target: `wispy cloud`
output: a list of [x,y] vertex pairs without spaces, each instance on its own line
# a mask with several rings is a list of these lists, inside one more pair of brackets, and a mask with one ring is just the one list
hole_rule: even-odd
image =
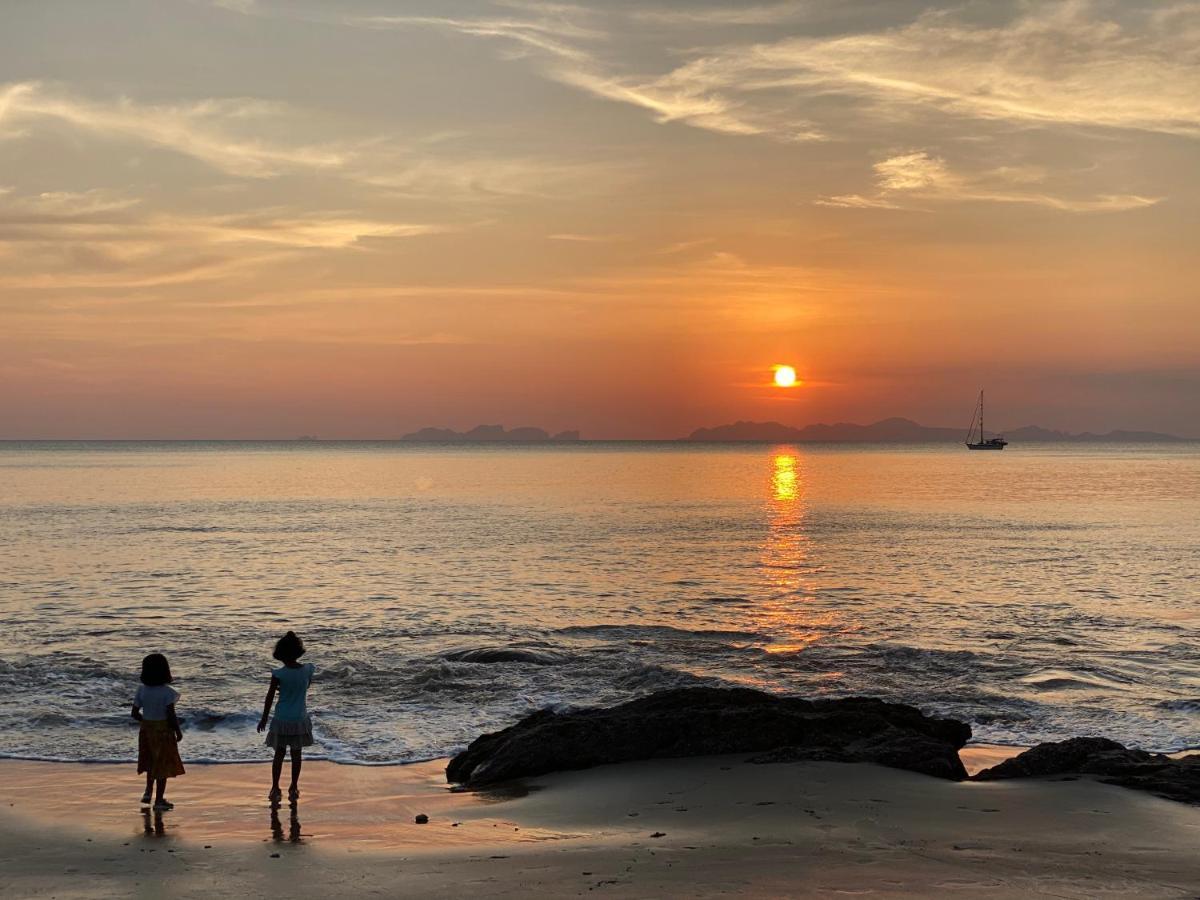
[[554,233],[547,236],[551,240],[579,243],[590,243],[603,244],[629,240],[628,236],[617,234],[592,234],[570,233]]
[[35,81],[6,85],[0,92],[0,127],[27,125],[42,119],[56,120],[105,138],[127,140],[154,145],[187,155],[235,176],[270,177],[291,169],[336,169],[345,165],[349,157],[347,150],[332,147],[296,145],[267,141],[245,131],[254,132],[253,124],[282,113],[283,107],[251,99],[211,99],[193,103],[164,106],[140,104],[126,97],[108,101],[85,99],[51,89]]
[[[998,7],[984,18],[960,6],[934,7],[901,24],[869,26],[868,19],[841,5],[787,0],[732,6],[698,4],[648,6],[497,0],[473,14],[366,14],[320,7],[274,7],[272,14],[374,30],[430,28],[494,42],[505,57],[536,68],[544,77],[601,99],[640,109],[662,124],[676,123],[723,134],[799,142],[848,137],[893,146],[895,132],[935,122],[945,139],[993,137],[1015,127],[1071,132],[1105,128],[1200,137],[1200,3],[1113,4],[1097,0],[1074,0]],[[1066,189],[1049,181],[1037,188],[982,165],[959,160],[957,170],[939,169],[937,157],[899,154],[876,164],[876,187],[819,198],[820,205],[863,209],[897,209],[920,199],[1022,203],[1079,212],[1129,209],[1153,204],[1160,198],[1136,191]],[[519,161],[482,167],[438,159],[412,165],[372,166],[361,180],[408,194],[451,190],[474,197],[535,192],[552,169]],[[243,166],[270,168],[270,161],[250,154]],[[826,22],[819,35],[802,34],[816,18]],[[644,29],[653,29],[654,40],[640,40]],[[1030,168],[1017,158],[1011,172]],[[311,150],[291,150],[305,159]]]
[[270,265],[305,251],[366,251],[384,241],[440,234],[451,230],[444,225],[363,218],[340,212],[298,212],[281,208],[214,216],[141,210],[139,199],[101,190],[80,193],[59,191],[26,196],[0,193],[0,258],[5,262],[0,287],[38,289],[145,287],[225,277]]
[[827,206],[857,208],[903,209],[908,199],[947,201],[978,201],[1032,204],[1070,212],[1109,212],[1141,208],[1160,202],[1162,198],[1128,194],[1103,194],[1086,197],[1069,197],[1032,189],[1027,186],[1040,180],[1039,174],[1028,169],[997,169],[970,176],[952,170],[944,160],[925,151],[914,151],[882,159],[874,165],[877,192],[872,197],[855,194],[819,198],[816,203]]
[[630,165],[609,161],[573,161],[541,156],[499,156],[454,146],[454,135],[430,142],[414,136],[398,139],[377,135],[336,143],[308,144],[287,138],[287,134],[307,119],[300,109],[253,99],[211,99],[187,104],[149,105],[124,97],[113,99],[85,99],[32,81],[0,87],[0,136],[26,136],[47,123],[65,124],[103,140],[114,140],[159,147],[191,157],[228,176],[259,180],[296,172],[320,175],[384,189],[397,196],[460,201],[545,195],[574,184],[578,189],[610,183],[630,171]]
[[406,238],[445,233],[453,229],[439,225],[366,220],[338,215],[299,217],[282,213],[261,215],[240,215],[199,220],[191,226],[196,234],[205,236],[216,242],[258,242],[289,247],[338,249],[362,246],[363,241],[376,238]]
[[871,99],[876,105],[861,114],[888,117],[888,104],[936,108],[945,113],[976,119],[1136,129],[1200,137],[1200,49],[1191,37],[1200,27],[1200,6],[1179,4],[1169,19],[1151,7],[1133,11],[1121,21],[1106,17],[1111,5],[1083,1],[1037,4],[1006,24],[986,28],[958,18],[953,11],[929,12],[904,27],[831,37],[791,37],[703,54],[675,71],[676,80],[689,80],[697,91],[743,95],[786,91],[800,98],[837,93]]
[[865,209],[902,209],[903,207],[898,204],[879,196],[869,197],[858,194],[846,194],[818,198],[814,202],[818,205],[846,208]]
[[[969,119],[1134,129],[1200,137],[1200,41],[1200,7],[1193,3],[1132,5],[1123,9],[1090,0],[1067,1],[1017,6],[1020,13],[1003,24],[980,25],[955,9],[929,11],[903,26],[818,37],[790,35],[738,44],[726,26],[767,23],[788,30],[811,12],[811,4],[784,3],[726,8],[611,10],[601,6],[519,6],[504,17],[373,16],[344,18],[344,23],[364,27],[435,27],[516,44],[539,57],[545,76],[600,97],[646,109],[660,122],[680,122],[720,132],[797,139],[836,134],[843,123],[838,110],[809,108],[832,95],[868,101],[855,112],[861,118],[891,121],[897,107],[926,108]],[[692,44],[647,58],[616,52],[623,42],[635,36],[637,23],[652,20],[662,26],[714,25],[711,46]]]
[[544,74],[553,80],[579,89],[600,98],[633,105],[649,111],[657,121],[664,123],[679,121],[715,131],[734,134],[758,134],[764,130],[738,113],[738,105],[729,98],[706,94],[686,82],[677,82],[672,73],[660,78],[620,74],[603,62],[603,53],[587,43],[601,42],[610,37],[609,33],[579,24],[570,17],[581,12],[580,7],[556,7],[557,15],[547,18],[543,12],[535,18],[457,18],[422,16],[392,16],[346,17],[343,24],[371,28],[407,28],[430,27],[482,38],[499,39],[537,54]]
[[97,188],[84,191],[58,191],[42,192],[31,195],[17,195],[6,201],[2,199],[7,194],[16,194],[13,188],[0,188],[0,222],[9,221],[24,215],[28,221],[68,221],[128,209],[141,203],[139,198],[126,196],[112,190]]

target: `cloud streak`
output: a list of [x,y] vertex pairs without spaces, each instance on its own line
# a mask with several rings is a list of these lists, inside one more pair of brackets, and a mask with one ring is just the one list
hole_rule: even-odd
[[618,74],[602,62],[602,54],[592,47],[581,46],[580,42],[603,42],[610,37],[608,33],[576,24],[567,14],[584,12],[579,6],[558,8],[564,14],[551,18],[456,18],[425,16],[395,16],[349,17],[342,20],[347,25],[376,29],[433,28],[481,38],[500,39],[540,56],[542,73],[553,80],[603,99],[635,106],[647,111],[660,123],[681,122],[723,133],[748,135],[762,133],[764,129],[737,113],[737,104],[726,98],[695,90],[687,82],[676,82],[673,73],[660,79]]
[[709,59],[709,88],[750,91],[784,88],[801,93],[835,91],[903,105],[932,107],[961,117],[1052,125],[1079,125],[1200,136],[1200,51],[1193,39],[1200,22],[1200,7],[1180,5],[1171,22],[1145,12],[1120,22],[1104,18],[1104,5],[1078,1],[1033,6],[1028,13],[998,27],[977,27],[958,21],[950,13],[927,13],[909,25],[880,32],[822,39],[794,38],[724,52]]
[[293,169],[333,170],[344,166],[350,157],[345,150],[314,146],[291,146],[238,134],[250,124],[281,114],[281,106],[251,99],[204,100],[199,102],[166,106],[139,104],[125,97],[107,102],[88,100],[53,91],[35,81],[7,85],[0,93],[0,128],[27,125],[40,120],[55,120],[109,139],[129,140],[159,146],[196,159],[229,174],[257,178],[271,177]]
[[0,286],[13,289],[144,288],[252,272],[303,253],[317,251],[363,252],[388,245],[376,242],[443,234],[453,229],[443,225],[366,219],[339,212],[303,213],[279,208],[226,215],[206,215],[141,211],[139,200],[96,189],[85,193],[53,192],[30,196],[0,196],[0,257],[5,263]]
[[[883,122],[894,120],[894,107],[928,108],[965,119],[1142,130],[1198,137],[1200,129],[1200,5],[1132,5],[1118,18],[1111,5],[1083,0],[1018,6],[1019,14],[1000,24],[980,25],[951,9],[930,11],[899,27],[820,37],[792,36],[731,45],[728,25],[759,24],[782,28],[805,21],[809,5],[789,3],[740,8],[611,10],[601,6],[535,6],[504,17],[373,16],[344,18],[344,24],[376,28],[430,27],[517,44],[542,58],[542,72],[548,77],[598,97],[643,108],[663,123],[680,122],[723,133],[768,135],[791,140],[837,133],[838,120],[822,121],[806,107],[833,94],[869,102],[858,113]],[[636,37],[638,23],[652,21],[668,29],[698,24],[714,26],[716,44],[633,58],[613,51]]]
[[945,160],[926,151],[914,151],[882,159],[874,165],[877,192],[870,196],[855,194],[817,198],[817,205],[862,209],[905,209],[907,199],[945,201],[975,201],[1031,204],[1069,212],[1110,212],[1141,208],[1159,203],[1162,198],[1128,194],[1109,194],[1080,198],[1065,197],[1015,186],[1039,180],[1038,174],[1023,170],[1000,169],[972,176],[953,171]]

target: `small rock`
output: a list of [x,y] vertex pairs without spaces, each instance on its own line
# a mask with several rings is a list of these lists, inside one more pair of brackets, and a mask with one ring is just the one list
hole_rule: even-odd
[[280,854],[278,853],[272,853],[271,855],[270,853],[270,858],[280,858]]
[[429,817],[425,814],[419,814],[415,816],[415,824],[427,824],[429,821]]
[[662,832],[655,832],[650,835],[651,838],[660,838],[666,835]]

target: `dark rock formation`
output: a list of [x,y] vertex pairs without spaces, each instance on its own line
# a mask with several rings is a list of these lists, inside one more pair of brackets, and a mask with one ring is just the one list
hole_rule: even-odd
[[1081,737],[1058,742],[1044,743],[974,775],[974,780],[994,780],[1010,778],[1047,776],[1062,774],[1108,774],[1150,761],[1156,758],[1167,759],[1144,751],[1128,749],[1115,741],[1098,737]]
[[1165,798],[1182,802],[1200,805],[1200,754],[1193,754],[1179,759],[1170,759],[1165,765],[1149,765],[1100,779],[1107,783],[1150,792]]
[[1041,744],[972,777],[976,780],[996,780],[1009,778],[1084,775],[1096,776],[1102,782],[1151,792],[1167,798],[1200,805],[1200,754],[1174,759],[1165,755],[1130,748],[1105,738],[1091,737]]
[[479,737],[446,766],[447,781],[475,787],[551,772],[625,761],[748,752],[779,751],[778,760],[815,759],[877,763],[955,780],[967,778],[957,752],[972,734],[966,723],[927,717],[914,707],[868,698],[811,701],[771,695],[752,690],[697,687],[665,691],[613,707],[566,712],[540,711],[501,731]]

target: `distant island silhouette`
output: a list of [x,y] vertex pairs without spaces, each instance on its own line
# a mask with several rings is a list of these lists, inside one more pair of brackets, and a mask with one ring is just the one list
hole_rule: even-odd
[[[867,442],[892,443],[963,442],[964,429],[926,426],[905,418],[893,417],[866,425],[852,423],[812,424],[799,428],[775,422],[759,422],[743,421],[707,428],[698,428],[682,440],[692,442]],[[1104,434],[1072,433],[1026,425],[1003,433],[1011,442],[1170,442],[1186,440],[1173,435],[1146,431],[1112,430]]]
[[534,427],[519,427],[507,430],[501,425],[479,425],[464,433],[445,428],[427,427],[400,437],[401,441],[441,443],[467,442],[474,443],[498,443],[502,442],[523,443],[530,443],[560,441],[580,441],[580,432],[575,430],[563,431],[552,435],[543,429]]

